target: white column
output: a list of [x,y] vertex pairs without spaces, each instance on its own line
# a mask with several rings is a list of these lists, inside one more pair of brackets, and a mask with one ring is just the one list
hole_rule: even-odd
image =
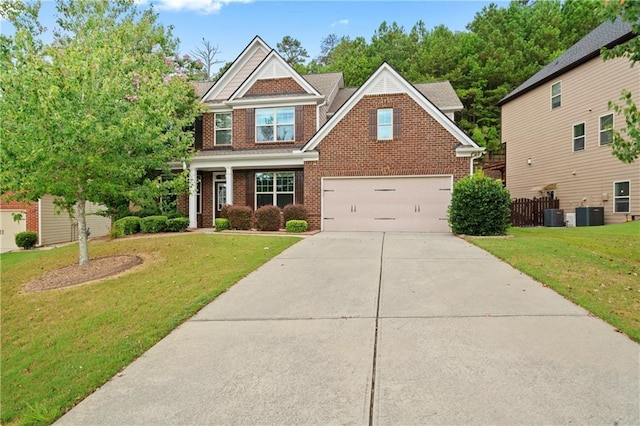
[[189,228],[197,228],[197,169],[192,165],[190,165],[189,172]]
[[226,166],[226,200],[228,205],[233,205],[234,202],[233,197],[233,170],[231,166]]

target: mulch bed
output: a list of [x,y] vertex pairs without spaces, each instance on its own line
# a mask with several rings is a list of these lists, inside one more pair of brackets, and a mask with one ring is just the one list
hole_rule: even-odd
[[26,284],[24,288],[24,292],[31,292],[47,290],[59,288],[86,283],[119,274],[143,262],[141,257],[133,255],[117,255],[91,259],[89,265],[81,266],[77,264],[71,265],[47,272],[41,276],[34,279]]

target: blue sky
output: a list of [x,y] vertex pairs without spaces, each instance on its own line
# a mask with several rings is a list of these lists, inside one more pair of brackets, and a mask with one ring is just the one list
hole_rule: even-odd
[[[422,20],[428,30],[442,23],[453,31],[464,31],[466,26],[483,7],[489,5],[490,1],[457,0],[441,1],[331,1],[207,0],[141,0],[144,7],[152,2],[162,24],[174,26],[174,35],[180,39],[180,54],[189,53],[200,44],[203,37],[219,47],[218,59],[225,62],[234,60],[257,34],[274,49],[284,36],[289,35],[299,40],[312,59],[319,55],[321,39],[331,33],[351,37],[364,36],[368,41],[383,21],[396,22],[408,31],[417,21]],[[44,1],[41,13],[43,23],[48,27],[55,25],[52,16],[55,10],[53,2]],[[10,31],[6,22],[0,22],[2,32]],[[504,1],[493,1],[502,7],[509,4]]]

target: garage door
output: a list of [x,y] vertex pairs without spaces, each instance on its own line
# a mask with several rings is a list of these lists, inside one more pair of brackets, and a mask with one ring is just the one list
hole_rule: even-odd
[[18,248],[15,244],[15,235],[26,230],[26,220],[22,220],[18,222],[14,221],[13,214],[20,213],[25,217],[26,212],[17,210],[12,211],[10,210],[2,210],[0,213],[0,252],[5,252],[10,250],[14,250]]
[[434,176],[430,177],[344,178],[323,178],[323,231],[396,231],[419,232],[449,232],[447,217],[447,209],[451,199],[452,176]]

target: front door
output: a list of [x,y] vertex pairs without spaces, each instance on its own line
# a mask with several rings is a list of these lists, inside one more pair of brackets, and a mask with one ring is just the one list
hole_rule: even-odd
[[215,192],[214,197],[214,218],[220,217],[220,213],[223,206],[227,204],[226,182],[216,182],[214,188]]

